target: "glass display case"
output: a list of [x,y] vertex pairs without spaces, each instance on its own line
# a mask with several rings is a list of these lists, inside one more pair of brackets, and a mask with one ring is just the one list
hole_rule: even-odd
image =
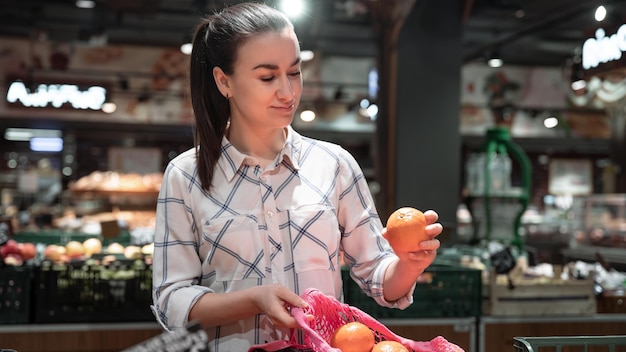
[[587,196],[574,197],[571,209],[573,221],[572,226],[570,245],[563,252],[566,258],[592,261],[603,260],[610,266],[626,268],[626,194],[595,194]]

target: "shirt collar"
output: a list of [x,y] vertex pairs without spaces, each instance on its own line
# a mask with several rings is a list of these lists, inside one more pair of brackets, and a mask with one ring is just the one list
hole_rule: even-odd
[[[225,136],[223,135],[221,147],[221,155],[218,161],[217,165],[222,171],[225,177],[228,181],[232,180],[240,169],[246,166],[256,167],[257,163],[255,158],[242,153],[235,148]],[[279,167],[284,162],[287,166],[292,167],[295,171],[300,169],[299,161],[301,152],[302,136],[298,133],[289,125],[287,128],[287,139],[277,159],[279,162],[268,168]]]

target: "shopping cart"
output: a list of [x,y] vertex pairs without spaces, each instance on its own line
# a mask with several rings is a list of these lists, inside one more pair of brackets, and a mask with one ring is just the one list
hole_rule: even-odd
[[625,351],[626,348],[617,350],[616,346],[626,346],[626,335],[614,335],[610,336],[565,336],[543,337],[514,337],[514,346],[516,352],[561,352],[564,346],[578,346],[577,351],[597,351],[612,352]]

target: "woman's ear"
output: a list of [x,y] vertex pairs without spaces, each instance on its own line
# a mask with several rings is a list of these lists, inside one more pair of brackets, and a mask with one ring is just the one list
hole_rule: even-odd
[[227,98],[231,96],[230,91],[230,86],[229,77],[225,74],[221,68],[217,66],[213,68],[213,76],[217,86],[223,96]]

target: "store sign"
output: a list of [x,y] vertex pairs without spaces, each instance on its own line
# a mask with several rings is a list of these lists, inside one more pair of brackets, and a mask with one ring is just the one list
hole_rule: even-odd
[[30,108],[53,108],[58,109],[66,107],[79,110],[101,110],[102,106],[107,101],[107,89],[99,85],[92,85],[85,88],[75,84],[58,84],[40,83],[33,87],[29,87],[21,80],[15,80],[10,83],[6,96],[7,102],[10,104]]
[[582,63],[583,69],[587,70],[595,68],[602,64],[618,61],[622,58],[623,52],[626,52],[626,23],[618,28],[615,34],[607,36],[605,30],[601,28],[597,29],[595,33],[595,38],[590,38],[586,40],[582,48]]

